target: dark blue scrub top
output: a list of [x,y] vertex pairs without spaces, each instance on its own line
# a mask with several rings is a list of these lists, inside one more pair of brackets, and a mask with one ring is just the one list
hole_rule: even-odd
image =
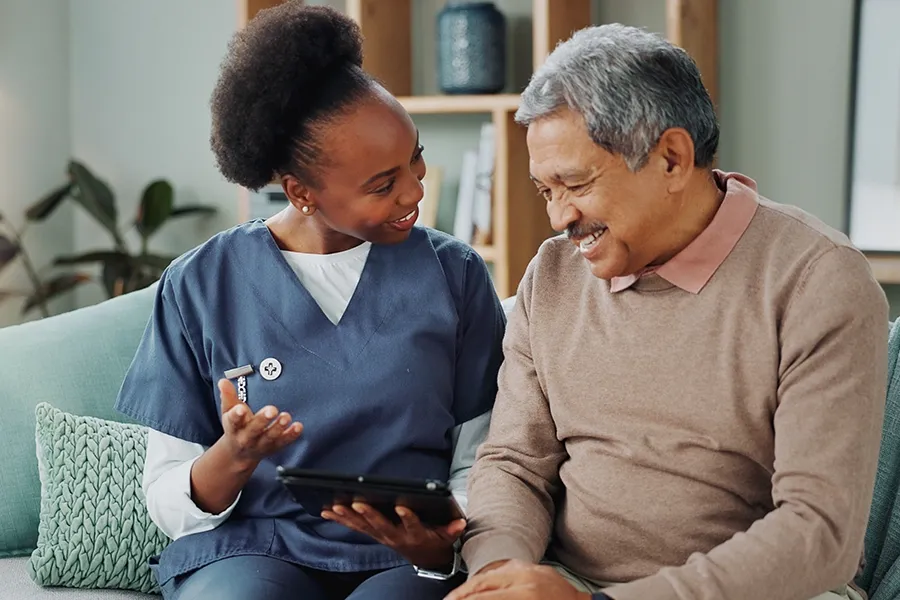
[[[399,555],[366,537],[304,511],[275,478],[277,465],[403,477],[448,479],[452,428],[491,409],[495,396],[505,318],[482,258],[457,239],[431,229],[414,228],[408,240],[396,245],[373,245],[354,294],[340,322],[336,326],[324,314],[283,257],[264,222],[256,220],[225,231],[175,261],[160,279],[153,313],[115,405],[119,411],[158,431],[209,447],[223,434],[216,383],[226,370],[249,364],[255,369],[247,378],[247,403],[255,411],[271,403],[305,424],[300,440],[261,463],[242,492],[239,503],[227,521],[212,531],[186,536],[171,543],[158,559],[157,575],[161,583],[223,557],[244,554],[262,554],[329,571],[358,571],[388,568],[404,563]],[[282,375],[270,382],[261,377],[258,365],[269,357],[282,363]]]

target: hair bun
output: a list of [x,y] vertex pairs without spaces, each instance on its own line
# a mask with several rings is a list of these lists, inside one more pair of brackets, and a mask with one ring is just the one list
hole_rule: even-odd
[[348,16],[327,6],[307,6],[300,0],[290,0],[277,6],[259,12],[246,27],[266,29],[272,44],[297,58],[298,76],[318,75],[345,64],[361,67],[363,62],[363,47],[361,30],[356,22]]
[[363,60],[361,29],[352,18],[327,6],[306,6],[299,0],[288,0],[282,4],[261,11],[242,29],[235,34],[222,65],[219,79],[211,98],[212,120],[211,144],[220,170],[227,179],[255,190],[271,180],[275,168],[285,160],[290,148],[291,135],[297,123],[310,114],[320,102],[316,100],[330,79],[341,73],[361,68]]

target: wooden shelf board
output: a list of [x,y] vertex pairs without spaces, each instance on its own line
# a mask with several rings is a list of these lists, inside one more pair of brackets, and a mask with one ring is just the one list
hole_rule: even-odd
[[519,94],[500,94],[496,95],[460,95],[408,96],[397,98],[410,114],[443,114],[466,113],[491,113],[497,110],[513,112],[518,108]]
[[866,255],[869,261],[876,279],[883,284],[900,284],[900,254],[883,254],[868,252]]
[[496,252],[493,246],[476,245],[472,247],[482,258],[484,261],[489,262],[496,260]]

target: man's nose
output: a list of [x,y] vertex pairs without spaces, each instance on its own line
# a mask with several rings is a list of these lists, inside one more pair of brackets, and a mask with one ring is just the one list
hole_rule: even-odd
[[579,211],[571,204],[559,199],[554,199],[547,203],[547,211],[552,229],[558,232],[563,232],[572,225],[578,222],[581,216]]

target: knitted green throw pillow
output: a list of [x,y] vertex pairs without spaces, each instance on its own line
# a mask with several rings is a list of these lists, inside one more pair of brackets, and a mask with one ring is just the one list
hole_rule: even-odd
[[42,402],[36,406],[36,438],[41,490],[40,516],[37,547],[28,564],[30,577],[39,585],[87,588],[114,588],[150,592],[159,592],[148,566],[148,558],[162,551],[169,539],[150,521],[141,488],[142,473],[146,441],[146,429],[140,426],[69,414]]

